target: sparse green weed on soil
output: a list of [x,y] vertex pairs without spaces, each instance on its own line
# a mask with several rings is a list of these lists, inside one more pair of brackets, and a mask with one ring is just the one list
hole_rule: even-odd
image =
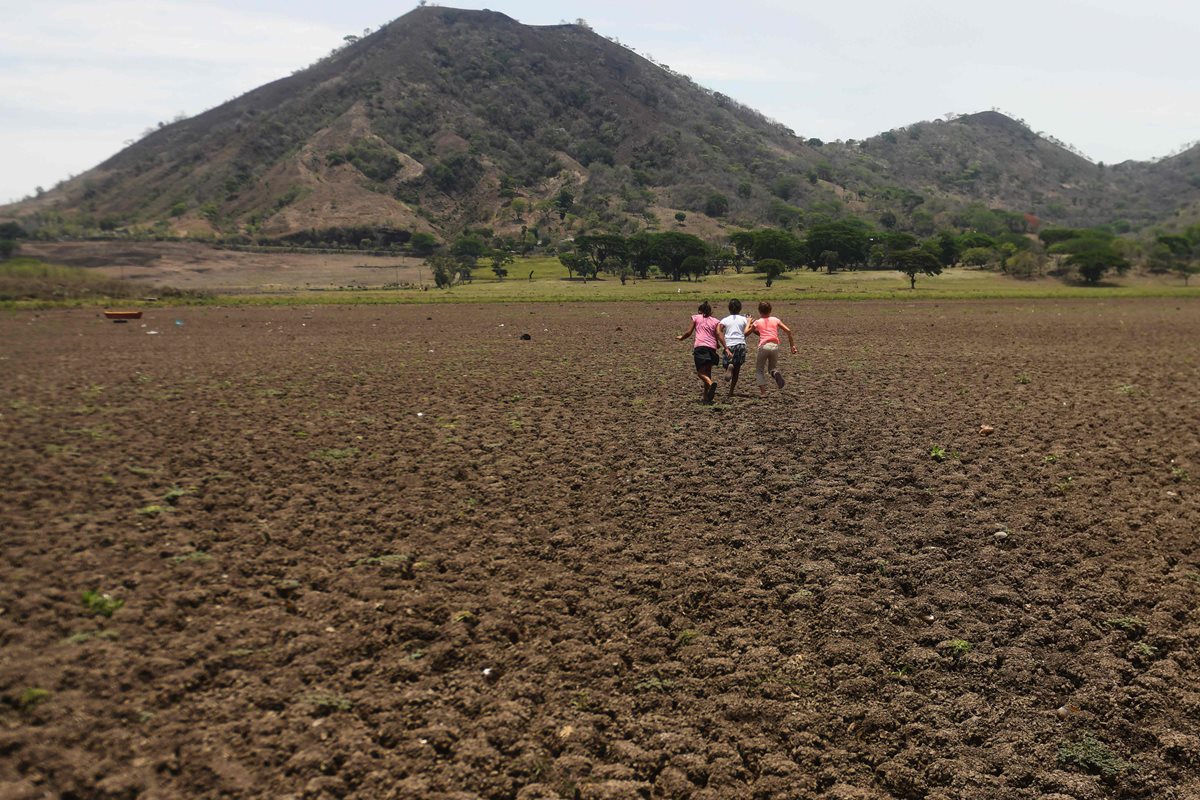
[[186,563],[196,563],[201,564],[210,562],[212,558],[209,554],[203,551],[194,551],[187,553],[178,555],[171,557],[171,562],[176,565]]
[[106,617],[110,617],[125,604],[125,600],[113,597],[106,593],[102,594],[96,591],[85,591],[82,595],[82,601],[86,609],[95,614]]
[[53,695],[50,691],[43,688],[35,687],[30,687],[21,691],[16,700],[17,707],[23,709],[28,709],[45,702]]
[[1058,750],[1057,759],[1060,764],[1075,766],[1087,772],[1100,775],[1106,778],[1114,778],[1136,769],[1132,763],[1117,756],[1110,748],[1090,734],[1084,734],[1075,742],[1065,742]]
[[1121,630],[1131,635],[1139,635],[1145,632],[1147,626],[1145,622],[1136,616],[1125,616],[1105,620],[1105,624],[1109,627]]
[[937,648],[946,652],[957,661],[973,650],[973,645],[965,639],[951,639],[938,644]]
[[350,459],[357,455],[358,451],[357,448],[351,447],[346,448],[320,448],[315,450],[310,453],[310,457],[320,460],[328,460],[337,461]]
[[322,716],[341,711],[349,711],[353,708],[353,704],[349,699],[337,694],[325,692],[314,692],[306,695],[302,698],[303,702],[313,706],[317,715]]
[[118,638],[118,632],[114,630],[106,629],[98,631],[91,631],[79,632],[65,638],[63,642],[69,644],[82,644],[96,639],[103,640],[113,640]]

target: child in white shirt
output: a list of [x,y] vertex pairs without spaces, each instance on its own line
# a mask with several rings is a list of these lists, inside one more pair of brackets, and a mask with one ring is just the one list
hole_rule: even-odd
[[739,300],[733,299],[728,302],[729,315],[719,321],[718,328],[724,344],[722,359],[723,368],[727,371],[731,369],[728,396],[733,397],[741,366],[746,360],[746,344],[745,333],[750,323],[749,318],[740,314],[742,305]]

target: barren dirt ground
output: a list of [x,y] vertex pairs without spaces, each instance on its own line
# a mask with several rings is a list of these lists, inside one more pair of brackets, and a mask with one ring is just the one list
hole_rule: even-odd
[[111,324],[91,310],[0,315],[0,537],[0,798],[532,798],[1145,798],[1187,800],[1200,796],[1200,560],[1196,485],[1200,478],[1200,305],[1174,301],[791,304],[775,309],[797,331],[802,353],[783,359],[785,390],[702,406],[682,332],[692,308],[681,304],[150,309],[142,322]]

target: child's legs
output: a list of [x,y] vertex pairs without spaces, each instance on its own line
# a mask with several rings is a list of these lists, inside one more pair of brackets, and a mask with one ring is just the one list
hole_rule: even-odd
[[706,388],[712,383],[711,374],[711,370],[714,363],[717,360],[716,351],[710,348],[698,347],[693,349],[694,364],[698,378]]
[[758,385],[764,389],[767,385],[767,377],[768,371],[774,371],[776,367],[778,358],[778,345],[774,343],[768,343],[758,347],[756,354],[756,380]]

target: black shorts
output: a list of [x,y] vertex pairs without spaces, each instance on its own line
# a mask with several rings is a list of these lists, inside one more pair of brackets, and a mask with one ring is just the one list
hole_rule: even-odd
[[720,363],[716,349],[709,347],[694,347],[693,352],[694,362],[697,370],[707,366],[714,366]]

